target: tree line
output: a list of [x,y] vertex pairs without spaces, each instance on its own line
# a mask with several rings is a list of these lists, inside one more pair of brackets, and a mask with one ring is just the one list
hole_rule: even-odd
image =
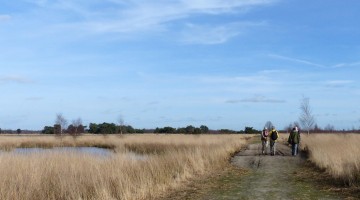
[[[76,119],[71,121],[70,125],[63,115],[61,113],[56,115],[55,125],[51,126],[45,126],[41,133],[48,134],[54,134],[59,135],[63,134],[78,135],[82,133],[103,134],[112,134],[135,133],[156,133],[160,134],[167,133],[196,134],[215,134],[219,133],[232,134],[251,134],[260,133],[262,130],[257,130],[252,127],[248,127],[246,126],[244,130],[237,131],[228,129],[210,130],[207,126],[203,125],[196,127],[189,125],[185,127],[176,128],[168,126],[161,128],[158,127],[154,129],[136,129],[129,125],[125,125],[123,117],[120,116],[118,120],[118,124],[104,122],[99,124],[95,123],[90,123],[88,127],[83,125],[81,118]],[[310,99],[304,96],[301,100],[299,108],[301,112],[299,118],[299,122],[293,122],[286,126],[283,130],[277,129],[280,132],[290,132],[292,128],[296,126],[309,134],[310,132],[319,133],[360,133],[360,127],[357,129],[354,128],[345,130],[346,129],[337,130],[333,125],[329,124],[322,128],[317,124],[310,105]],[[31,131],[18,129],[16,130],[0,130],[0,133],[36,133],[36,131]],[[264,126],[270,130],[273,126],[272,121],[267,121]]]
[[43,130],[41,132],[44,134],[54,134],[58,135],[63,134],[78,135],[83,133],[102,134],[123,134],[140,133],[144,133],[144,129],[136,129],[129,125],[120,126],[113,123],[109,123],[105,122],[100,124],[94,123],[90,123],[88,127],[81,124],[77,126],[76,126],[72,124],[70,125],[65,129],[64,130],[60,124],[56,124],[53,126],[45,126]]
[[168,126],[162,127],[158,127],[154,129],[136,129],[129,125],[118,125],[111,123],[104,122],[99,124],[95,123],[90,123],[88,127],[82,125],[74,126],[73,124],[69,125],[67,129],[62,129],[60,124],[56,124],[53,126],[45,126],[41,133],[46,134],[53,134],[58,135],[62,134],[77,135],[84,133],[97,134],[133,134],[137,133],[138,134],[145,133],[168,134],[253,134],[262,132],[251,127],[247,127],[243,130],[237,131],[229,129],[211,130],[206,126],[202,125],[198,127],[191,125],[184,127],[176,128]]

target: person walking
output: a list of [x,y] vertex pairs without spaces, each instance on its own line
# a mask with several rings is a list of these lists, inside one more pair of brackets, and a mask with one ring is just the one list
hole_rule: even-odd
[[265,154],[266,152],[266,148],[268,140],[267,138],[269,134],[267,127],[265,127],[262,132],[261,134],[262,150],[262,154]]
[[295,126],[292,130],[289,135],[288,142],[290,145],[291,143],[292,151],[292,156],[296,156],[298,153],[298,146],[300,142],[300,134],[298,129],[299,128]]
[[273,125],[272,129],[269,134],[270,142],[270,153],[273,157],[275,155],[276,149],[276,140],[277,140],[279,136],[278,132]]

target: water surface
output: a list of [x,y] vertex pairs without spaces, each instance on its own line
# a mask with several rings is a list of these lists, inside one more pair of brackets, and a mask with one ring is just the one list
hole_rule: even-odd
[[12,153],[21,154],[25,154],[44,153],[54,152],[59,153],[70,153],[72,152],[77,153],[81,153],[93,155],[98,156],[110,156],[114,153],[111,150],[103,148],[93,147],[55,147],[53,148],[15,148],[12,152],[11,150]]

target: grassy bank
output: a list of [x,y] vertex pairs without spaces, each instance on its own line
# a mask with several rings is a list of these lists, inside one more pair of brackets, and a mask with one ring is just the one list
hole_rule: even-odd
[[321,134],[307,135],[303,134],[302,137],[302,141],[301,148],[307,151],[309,156],[309,160],[315,164],[315,165],[324,170],[328,173],[334,178],[342,181],[346,184],[351,185],[355,185],[359,186],[360,182],[360,135],[354,134]]
[[[220,136],[212,135],[197,136],[175,135],[132,135],[123,137],[111,136],[107,137],[99,136],[85,136],[74,139],[70,137],[61,139],[41,136],[37,137],[0,137],[0,148],[10,151],[0,153],[0,199],[136,199],[154,199],[171,188],[175,188],[185,181],[193,177],[203,175],[219,169],[226,164],[231,153],[239,149],[245,142],[244,136],[236,135],[224,135]],[[73,153],[43,153],[24,155],[11,153],[11,149],[15,147],[30,147],[73,146],[108,146],[116,151],[112,157],[102,157]],[[133,159],[126,154],[130,151],[148,155],[148,159],[143,160]]]

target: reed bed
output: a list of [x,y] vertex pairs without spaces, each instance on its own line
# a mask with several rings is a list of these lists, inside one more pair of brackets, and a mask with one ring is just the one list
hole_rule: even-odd
[[315,134],[313,135],[302,135],[302,141],[301,148],[308,152],[309,158],[310,161],[320,168],[323,169],[333,177],[342,181],[348,185],[360,185],[360,135],[356,134]]
[[[186,181],[197,176],[202,176],[220,169],[226,165],[231,154],[241,148],[245,143],[245,137],[238,135],[203,135],[199,136],[185,135],[133,135],[121,137],[113,136],[106,137],[100,136],[83,136],[76,138],[67,137],[59,139],[48,136],[15,137],[7,136],[0,137],[0,148],[9,150],[10,152],[0,152],[0,199],[47,199],[52,200],[71,199],[122,199],[126,200],[137,199],[155,199],[166,192],[171,188],[175,188],[182,184]],[[27,146],[36,147],[47,147],[64,146],[69,145],[74,146],[96,146],[107,145],[116,151],[113,156],[107,157],[93,156],[74,152],[62,153],[56,152],[50,153],[20,154],[11,153],[11,148]],[[148,155],[146,159],[138,159],[127,156],[129,151]]]

